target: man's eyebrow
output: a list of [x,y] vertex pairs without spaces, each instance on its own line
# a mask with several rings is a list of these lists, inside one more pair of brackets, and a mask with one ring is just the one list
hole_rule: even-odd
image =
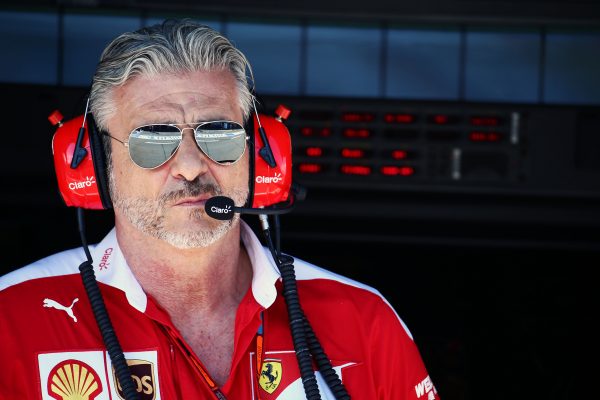
[[191,122],[192,123],[200,123],[212,121],[228,121],[232,119],[230,117],[226,117],[222,114],[209,114],[208,116],[204,116],[201,118],[193,118]]
[[147,117],[132,120],[133,129],[140,126],[156,124],[197,124],[205,122],[216,121],[228,121],[233,120],[231,116],[227,116],[221,113],[215,113],[213,114],[208,114],[201,117],[194,117],[187,121],[175,120],[173,119],[172,115],[165,115],[162,118],[160,114],[151,118]]

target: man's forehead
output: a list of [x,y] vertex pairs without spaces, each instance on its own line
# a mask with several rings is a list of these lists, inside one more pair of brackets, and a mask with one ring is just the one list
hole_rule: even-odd
[[231,119],[239,107],[236,86],[228,84],[227,80],[217,80],[213,83],[203,80],[197,85],[193,85],[199,80],[185,77],[166,76],[163,80],[152,78],[135,79],[116,90],[115,94],[118,105],[117,110],[124,113],[123,117],[129,120],[134,124],[138,123],[157,122],[187,122],[204,121],[212,118],[223,119]]
[[234,77],[229,71],[223,70],[214,71],[201,71],[178,73],[180,74],[170,73],[143,75],[136,76],[130,79],[123,85],[119,87],[118,94],[123,99],[142,103],[157,104],[173,102],[177,103],[186,102],[210,102],[220,98],[228,98],[238,92]]

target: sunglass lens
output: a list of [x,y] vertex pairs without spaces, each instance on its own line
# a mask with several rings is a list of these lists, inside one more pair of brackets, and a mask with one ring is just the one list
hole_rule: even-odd
[[214,161],[221,164],[233,163],[240,159],[244,153],[246,145],[246,133],[243,127],[239,123],[228,121],[215,121],[202,124],[196,129],[195,134],[196,141],[198,145],[205,154]]
[[155,168],[161,165],[171,158],[177,149],[181,141],[182,135],[180,130],[174,126],[156,124],[144,126],[138,128],[132,132],[129,138],[129,152],[132,160],[139,166],[143,168]]

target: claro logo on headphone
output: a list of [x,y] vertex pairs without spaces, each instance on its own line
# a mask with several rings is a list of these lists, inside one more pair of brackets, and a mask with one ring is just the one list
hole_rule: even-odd
[[211,206],[210,210],[215,213],[220,214],[228,214],[233,211],[231,207],[231,206],[228,205],[224,207],[223,208],[215,206]]
[[96,183],[95,177],[93,176],[87,176],[85,181],[71,182],[68,185],[69,189],[72,190],[82,189],[87,187],[91,187],[92,185]]
[[277,183],[283,180],[281,173],[276,173],[273,177],[265,176],[260,175],[255,178],[255,182],[260,184],[261,183]]

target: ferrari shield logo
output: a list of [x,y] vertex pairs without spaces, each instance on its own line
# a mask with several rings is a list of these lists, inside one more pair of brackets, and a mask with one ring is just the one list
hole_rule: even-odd
[[260,387],[268,393],[271,394],[277,389],[281,380],[282,374],[282,368],[281,361],[277,360],[265,360],[262,365],[262,367],[259,379],[259,383]]

